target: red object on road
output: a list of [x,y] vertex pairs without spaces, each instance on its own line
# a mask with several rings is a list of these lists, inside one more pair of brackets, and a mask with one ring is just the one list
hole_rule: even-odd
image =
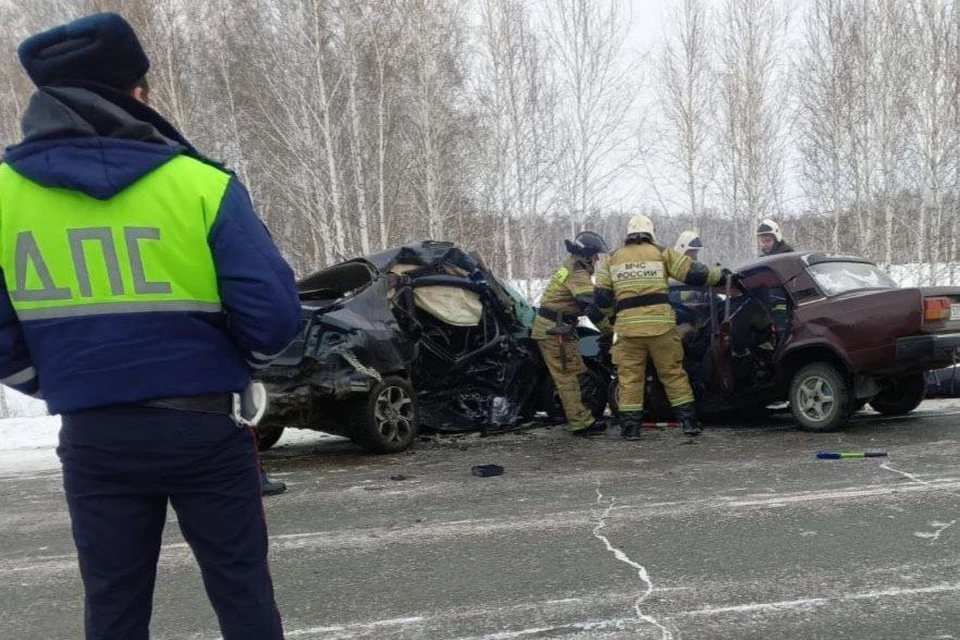
[[679,427],[679,422],[673,421],[668,422],[643,422],[641,425],[642,428],[647,429],[657,429],[674,428]]

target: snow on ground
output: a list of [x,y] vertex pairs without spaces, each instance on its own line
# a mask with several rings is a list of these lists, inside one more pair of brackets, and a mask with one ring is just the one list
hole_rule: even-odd
[[59,468],[59,460],[55,452],[60,424],[60,416],[44,416],[40,417],[19,417],[0,420],[0,476],[13,472],[30,472],[55,469]]
[[[60,422],[59,416],[0,418],[0,476],[18,473],[59,470],[60,464],[55,450],[57,445]],[[285,430],[281,438],[272,450],[287,448],[308,448],[317,443],[333,440],[345,440],[341,437],[309,430],[291,428]],[[947,411],[960,409],[960,398],[925,400],[919,408],[917,413]]]
[[[0,419],[0,476],[16,473],[26,473],[42,471],[59,470],[60,464],[56,451],[61,420],[59,416],[44,416],[40,417],[21,417]],[[309,446],[317,442],[343,438],[327,434],[303,429],[286,429],[274,449]]]
[[906,263],[892,265],[886,270],[892,279],[902,287],[910,287],[936,285],[941,286],[960,284],[960,263]]

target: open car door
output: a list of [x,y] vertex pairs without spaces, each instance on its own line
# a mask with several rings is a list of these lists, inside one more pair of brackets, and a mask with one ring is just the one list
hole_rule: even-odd
[[728,283],[726,287],[722,313],[717,314],[718,320],[713,347],[716,366],[715,377],[716,391],[726,398],[741,398],[762,392],[773,385],[773,361],[778,339],[775,324],[769,307],[770,303],[763,294],[763,289],[757,289],[748,277],[742,291]]

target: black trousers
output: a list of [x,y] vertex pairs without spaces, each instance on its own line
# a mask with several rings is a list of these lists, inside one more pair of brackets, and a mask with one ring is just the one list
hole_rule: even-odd
[[177,515],[178,523],[199,564],[207,594],[219,620],[224,640],[274,640],[284,638],[267,560],[268,538],[261,498],[261,483],[255,439],[249,428],[240,428],[229,416],[164,409],[130,407],[92,410],[63,415],[58,452],[63,468],[63,480],[85,592],[85,624],[87,640],[144,640],[148,638],[157,563],[169,501]]

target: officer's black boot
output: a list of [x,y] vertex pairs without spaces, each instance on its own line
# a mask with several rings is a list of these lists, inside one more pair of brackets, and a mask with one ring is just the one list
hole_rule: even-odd
[[627,412],[620,415],[621,435],[622,439],[630,441],[641,440],[641,428],[642,414],[639,412]]
[[685,404],[674,407],[673,409],[675,416],[680,424],[680,428],[683,434],[690,437],[697,436],[702,432],[696,417],[695,406],[693,401]]

